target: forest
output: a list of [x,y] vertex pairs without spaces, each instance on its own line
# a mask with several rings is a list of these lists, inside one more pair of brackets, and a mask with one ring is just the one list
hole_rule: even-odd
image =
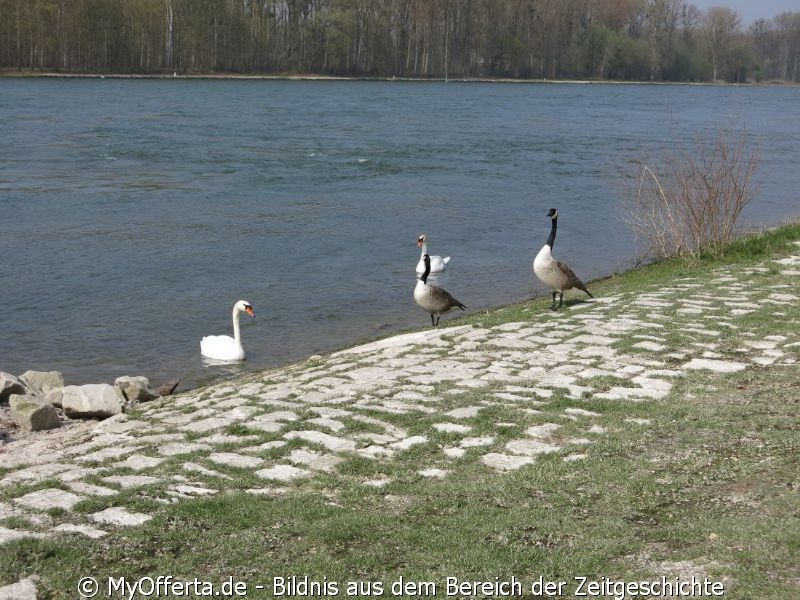
[[0,72],[155,74],[308,74],[361,77],[572,79],[655,81],[799,82],[800,78],[800,12],[787,12],[744,26],[737,12],[722,6],[705,11],[681,0],[0,0]]

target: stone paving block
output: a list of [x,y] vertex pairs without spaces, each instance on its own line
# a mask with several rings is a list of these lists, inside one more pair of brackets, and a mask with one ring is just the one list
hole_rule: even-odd
[[211,417],[197,421],[194,421],[183,426],[183,430],[195,433],[204,433],[229,426],[234,423],[234,420],[220,417]]
[[118,494],[118,490],[79,481],[74,481],[67,484],[72,490],[80,494],[83,494],[91,496],[112,496]]
[[173,486],[172,491],[176,492],[184,496],[203,496],[218,494],[218,490],[198,486],[183,484]]
[[571,454],[566,456],[561,459],[565,462],[573,462],[586,459],[588,455],[584,453],[579,453],[581,454]]
[[85,498],[82,496],[56,488],[48,488],[28,493],[13,500],[13,504],[18,504],[30,509],[45,511],[50,509],[57,508],[67,510],[71,510],[74,505]]
[[595,412],[584,409],[571,407],[565,409],[564,412],[570,415],[584,417],[597,417],[601,416],[600,413]]
[[101,449],[86,455],[76,457],[74,460],[81,462],[101,462],[113,458],[118,458],[127,454],[133,453],[142,448],[142,446],[136,445],[132,446],[114,446]]
[[529,456],[516,456],[499,453],[487,453],[481,457],[481,462],[487,466],[501,472],[516,470],[522,467],[533,463],[534,459]]
[[632,347],[640,349],[649,350],[647,351],[657,352],[665,350],[667,347],[666,345],[657,343],[652,341],[643,341],[635,344],[634,343]]
[[240,454],[229,452],[218,452],[208,455],[208,459],[218,464],[242,468],[253,468],[261,465],[264,461],[260,458],[252,456],[245,456]]
[[160,480],[156,477],[141,475],[117,475],[103,477],[103,481],[119,485],[125,489],[145,486],[157,483]]
[[466,438],[462,439],[459,443],[459,447],[464,448],[468,448],[486,446],[491,445],[495,442],[495,438],[491,436],[483,436],[481,437],[474,437]]
[[436,423],[431,426],[439,432],[448,433],[453,433],[464,434],[469,432],[473,428],[455,423]]
[[245,493],[256,496],[269,496],[273,497],[280,496],[286,494],[289,490],[286,488],[272,487],[267,488],[256,488],[244,489]]
[[130,512],[123,507],[111,507],[101,511],[90,514],[89,517],[94,521],[103,524],[122,526],[134,526],[142,524],[153,518],[148,514]]
[[618,341],[618,339],[609,336],[599,335],[582,334],[568,340],[567,341],[571,344],[581,344],[593,346],[608,346]]
[[288,459],[292,462],[298,464],[302,464],[312,469],[329,472],[334,470],[337,465],[345,460],[341,457],[331,454],[323,454],[302,449],[296,449],[289,454]]
[[346,427],[344,423],[335,419],[324,417],[317,417],[319,418],[308,419],[306,422],[314,426],[326,428],[334,432],[338,432]]
[[484,408],[483,406],[470,406],[466,407],[458,408],[447,412],[444,415],[455,419],[461,419],[472,418],[477,416],[478,412]]
[[163,462],[166,458],[158,458],[145,456],[136,454],[128,456],[125,460],[113,464],[112,467],[117,468],[123,467],[138,471],[154,467]]
[[282,481],[287,481],[299,478],[304,478],[310,476],[313,472],[290,465],[275,465],[275,466],[257,471],[256,475],[262,478],[266,479]]
[[12,541],[25,538],[40,538],[44,536],[39,533],[29,531],[14,529],[10,529],[0,526],[0,546]]
[[541,425],[529,427],[525,433],[531,437],[544,438],[548,438],[557,430],[561,427],[559,424],[551,423],[546,423]]
[[428,439],[426,436],[416,435],[417,436],[412,436],[391,444],[391,447],[398,450],[406,450],[416,445],[427,443]]
[[379,445],[372,445],[367,447],[356,450],[356,453],[361,456],[372,459],[387,457],[392,457],[396,451]]
[[0,487],[18,483],[33,483],[44,480],[54,478],[63,471],[71,469],[72,465],[56,462],[31,466],[8,473],[0,480]]
[[73,524],[69,523],[64,523],[54,528],[53,531],[67,533],[77,533],[93,539],[98,539],[109,534],[106,531],[92,527],[88,525]]
[[293,431],[284,435],[284,439],[301,439],[311,443],[319,444],[332,451],[354,451],[356,447],[356,443],[351,440],[334,436],[321,432],[309,430],[303,430],[301,431]]
[[256,454],[285,446],[288,442],[281,440],[275,440],[267,442],[257,445],[243,448],[239,449],[239,452],[249,453],[252,454]]
[[450,472],[450,471],[437,468],[431,468],[418,471],[418,474],[424,477],[429,478],[437,478],[441,479],[447,476]]
[[444,454],[449,458],[453,459],[457,459],[463,457],[466,453],[466,449],[459,447],[449,447],[443,449]]
[[[0,600],[37,600],[38,590],[35,582],[33,578],[24,578],[13,584],[0,587]],[[2,544],[1,537],[0,533],[0,544]]]
[[682,366],[683,369],[696,370],[708,370],[723,373],[737,372],[745,369],[748,366],[744,363],[732,361],[703,359],[696,358],[689,361]]
[[536,440],[520,439],[511,441],[506,444],[506,449],[515,454],[527,456],[535,456],[539,454],[544,454],[558,452],[562,447]]
[[188,471],[197,473],[208,476],[230,480],[233,478],[231,476],[208,468],[196,463],[191,462],[187,462],[182,464],[182,468]]
[[200,451],[208,451],[213,450],[211,446],[203,443],[185,442],[173,442],[157,448],[157,452],[165,456],[173,456],[192,453]]

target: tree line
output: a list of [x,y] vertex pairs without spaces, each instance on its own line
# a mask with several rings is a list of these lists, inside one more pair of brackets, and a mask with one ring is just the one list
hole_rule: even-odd
[[682,81],[800,81],[800,12],[789,12],[758,21],[745,28],[736,12],[723,6],[704,11],[679,0],[0,0],[0,70],[77,73],[208,74],[221,73],[318,74],[352,76],[457,78],[468,77],[558,78]]

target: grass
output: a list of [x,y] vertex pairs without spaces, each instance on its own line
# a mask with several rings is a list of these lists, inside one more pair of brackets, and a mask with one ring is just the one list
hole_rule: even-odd
[[[214,478],[198,478],[221,491],[218,495],[168,505],[149,498],[148,487],[123,491],[125,505],[155,515],[151,521],[94,541],[80,536],[17,540],[0,547],[0,583],[11,583],[24,576],[39,575],[40,599],[74,598],[77,579],[85,575],[100,579],[170,575],[180,580],[245,581],[249,597],[271,597],[276,576],[294,587],[295,598],[312,582],[339,597],[391,597],[393,584],[406,597],[425,597],[427,581],[444,597],[448,576],[464,581],[520,580],[524,598],[537,598],[532,582],[564,582],[562,597],[572,597],[579,577],[628,581],[697,576],[723,582],[726,598],[784,599],[797,596],[800,585],[800,492],[797,475],[800,386],[796,365],[775,365],[722,376],[701,372],[676,380],[668,398],[637,403],[592,399],[574,401],[557,392],[547,399],[531,396],[543,414],[526,413],[524,402],[495,405],[459,422],[473,427],[471,435],[494,435],[489,451],[497,451],[528,427],[550,421],[561,425],[552,438],[558,442],[585,433],[586,418],[563,419],[563,408],[578,406],[601,414],[590,422],[606,427],[607,434],[594,436],[583,460],[564,462],[566,451],[540,456],[530,467],[497,475],[478,462],[470,448],[463,459],[447,460],[442,449],[455,442],[452,434],[431,432],[429,424],[445,420],[439,415],[390,415],[377,412],[372,416],[429,439],[384,462],[349,455],[333,475],[320,475],[277,496],[252,496]],[[715,268],[733,263],[744,269],[765,259],[789,254],[791,241],[800,240],[800,224],[736,241],[727,255],[702,258],[694,263],[669,260],[591,284],[596,297],[649,290],[687,276],[702,281]],[[761,339],[800,322],[800,306],[763,306],[756,313],[731,319]],[[453,321],[488,326],[528,318],[546,309],[549,299],[545,298]],[[448,381],[433,386],[436,410],[478,404],[497,389],[493,385],[452,395]],[[264,486],[250,471],[213,464],[200,454],[189,458],[253,487]],[[725,359],[736,360],[743,341],[735,329],[726,329],[714,342]],[[81,514],[120,504],[120,497],[85,500],[75,508]],[[769,270],[752,274],[753,285],[785,284],[778,273]],[[700,335],[667,329],[664,343],[706,340]],[[452,470],[445,480],[419,476],[419,469],[440,465]],[[3,488],[4,501],[45,485]],[[599,376],[591,383],[610,388],[626,382],[613,376]],[[346,432],[371,431],[370,425],[345,418]],[[392,480],[381,488],[366,487],[363,481],[381,478]],[[246,426],[231,425],[226,433],[241,435],[252,433]],[[11,528],[23,522],[17,515],[0,522]],[[492,427],[497,422],[515,423],[506,432]],[[623,420],[627,416],[650,421],[646,426]],[[177,457],[145,472],[174,466]],[[71,518],[55,510],[53,520]],[[305,446],[292,440],[286,448]]]

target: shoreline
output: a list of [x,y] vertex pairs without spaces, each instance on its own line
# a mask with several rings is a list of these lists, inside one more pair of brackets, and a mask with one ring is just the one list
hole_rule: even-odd
[[[335,343],[315,351],[271,365],[242,369],[232,373],[212,373],[199,375],[195,372],[180,374],[169,380],[152,380],[155,388],[174,379],[178,379],[180,383],[173,394],[192,392],[213,387],[241,378],[247,378],[304,364],[361,346],[379,343],[395,337],[468,325],[480,317],[509,310],[528,310],[531,304],[544,298],[549,298],[549,290],[524,299],[502,304],[480,307],[465,315],[456,315],[442,323],[441,327],[401,327],[395,330],[364,335],[341,343]],[[594,286],[637,273],[662,263],[666,264],[681,259],[674,257],[669,258],[631,261],[630,267],[597,277],[586,282],[587,286]],[[737,235],[734,241],[763,234],[800,223],[800,217],[786,217],[780,224],[748,228]],[[73,381],[67,385],[80,386],[114,382],[93,380]],[[150,380],[149,376],[138,370],[136,372],[126,373],[118,377],[145,377]],[[46,372],[55,370],[46,365],[38,367],[28,366],[28,370]],[[183,377],[190,373],[192,377],[185,385]],[[231,363],[231,367],[241,366],[241,363]],[[20,373],[9,373],[19,378]],[[0,371],[4,371],[2,364]]]
[[[332,345],[321,350],[292,359],[288,359],[278,364],[241,370],[234,373],[222,373],[210,374],[206,377],[195,376],[186,387],[182,386],[183,380],[176,376],[179,383],[176,389],[170,394],[198,393],[203,390],[213,388],[236,380],[262,376],[270,372],[295,368],[324,359],[338,353],[347,352],[359,347],[384,343],[394,338],[446,330],[475,324],[476,320],[507,311],[528,311],[538,301],[549,297],[549,291],[519,301],[477,308],[474,312],[464,315],[458,315],[442,323],[442,327],[418,327],[402,328],[384,333],[359,337],[352,341]],[[622,271],[618,271],[586,281],[587,286],[596,286],[610,283],[615,279],[634,276],[660,264],[670,264],[684,259],[674,257],[642,262]],[[800,223],[800,219],[788,217],[778,225],[758,227],[743,232],[735,238],[732,243],[761,235]],[[70,383],[71,387],[100,384],[109,382],[91,380]],[[136,372],[126,374],[119,377],[149,377]],[[46,367],[28,368],[33,371],[46,372],[50,370]],[[576,303],[581,304],[581,298],[568,298],[568,304]],[[171,382],[153,381],[152,386],[157,387]],[[21,374],[10,373],[16,377]],[[230,366],[237,366],[237,362]],[[1,364],[0,371],[4,371]]]
[[658,81],[615,80],[603,79],[553,79],[541,78],[533,79],[473,77],[449,77],[343,76],[316,74],[247,74],[225,73],[182,74],[100,73],[64,73],[52,71],[43,72],[29,71],[0,71],[0,82],[4,79],[106,79],[139,80],[204,80],[257,81],[319,81],[342,82],[403,82],[426,83],[467,83],[540,84],[601,85],[691,86],[706,87],[800,87],[800,82],[770,80],[765,82],[722,82]]

